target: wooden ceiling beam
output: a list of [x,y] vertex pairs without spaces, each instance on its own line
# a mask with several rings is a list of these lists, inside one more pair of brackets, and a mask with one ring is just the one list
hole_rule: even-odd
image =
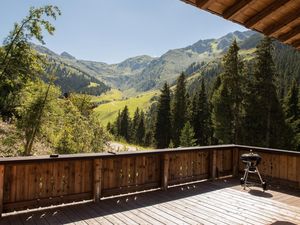
[[268,27],[264,30],[263,31],[264,34],[268,36],[272,35],[273,34],[281,29],[287,25],[291,23],[299,18],[299,11],[300,9],[299,9],[295,11],[291,13],[290,13],[285,17],[281,18],[279,22],[275,23]]
[[293,27],[290,31],[284,34],[279,36],[278,39],[284,42],[285,42],[297,35],[300,34],[300,25]]
[[239,11],[246,7],[247,5],[253,1],[254,0],[239,0],[227,9],[224,11],[223,16],[225,19],[229,19],[236,15]]
[[196,0],[196,6],[200,8],[203,8],[204,9],[208,7],[212,0]]
[[299,49],[300,47],[300,40],[297,40],[293,42],[292,41],[291,45],[294,46],[294,47]]
[[249,28],[253,27],[256,24],[266,17],[273,13],[273,12],[277,10],[281,7],[283,6],[291,0],[275,0],[274,2],[266,7],[261,11],[255,15],[253,16],[245,22],[245,26]]

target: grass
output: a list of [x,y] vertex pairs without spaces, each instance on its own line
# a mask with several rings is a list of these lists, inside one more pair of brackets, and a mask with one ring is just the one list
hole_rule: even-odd
[[95,87],[99,86],[99,84],[92,82],[91,81],[88,87]]
[[111,89],[111,90],[99,96],[92,96],[92,102],[98,102],[111,101],[120,100],[124,97],[123,96],[122,92],[116,89]]
[[94,111],[96,114],[101,123],[105,126],[106,126],[108,122],[112,122],[116,119],[118,112],[119,111],[123,110],[123,109],[127,104],[129,111],[131,117],[132,117],[137,107],[141,109],[146,111],[150,106],[152,103],[151,98],[155,96],[156,95],[158,95],[159,91],[155,90],[157,91],[152,91],[143,93],[134,97],[133,97],[126,99],[121,99],[102,104],[97,107]]

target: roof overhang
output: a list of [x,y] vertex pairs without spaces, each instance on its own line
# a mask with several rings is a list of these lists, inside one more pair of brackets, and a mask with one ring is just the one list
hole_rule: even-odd
[[300,0],[180,0],[214,14],[253,30],[255,30],[267,36],[275,38],[284,43],[292,46],[299,50],[300,50]]

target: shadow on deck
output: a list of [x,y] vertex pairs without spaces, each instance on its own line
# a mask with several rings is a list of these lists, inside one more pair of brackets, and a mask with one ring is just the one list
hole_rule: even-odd
[[156,191],[103,200],[98,203],[89,202],[84,204],[78,204],[65,207],[58,207],[49,209],[16,214],[4,215],[0,222],[1,225],[8,224],[12,225],[25,224],[135,224],[243,224],[300,224],[300,199],[299,194],[291,190],[283,192],[275,187],[271,190],[264,192],[259,188],[254,188],[250,190],[243,190],[236,179],[224,179],[212,182],[208,181],[171,188],[167,191]]

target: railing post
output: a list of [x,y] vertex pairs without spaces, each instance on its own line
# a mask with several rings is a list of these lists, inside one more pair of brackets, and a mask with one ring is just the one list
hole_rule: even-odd
[[4,165],[0,165],[0,217],[2,217],[3,207],[3,202],[4,186],[4,171],[5,167]]
[[210,153],[210,177],[213,181],[216,177],[217,163],[217,152],[216,150],[212,150]]
[[296,174],[297,172],[298,187],[300,190],[300,157],[298,154],[297,159],[297,160],[296,164],[297,162],[296,170],[297,168]]
[[232,151],[233,151],[232,158],[232,173],[233,177],[237,177],[239,172],[239,150],[238,148],[234,148]]
[[161,186],[162,190],[167,190],[168,186],[169,169],[169,154],[166,153],[162,155],[162,182]]
[[99,202],[99,201],[101,197],[102,178],[102,159],[94,159],[93,162],[93,196],[94,202]]

